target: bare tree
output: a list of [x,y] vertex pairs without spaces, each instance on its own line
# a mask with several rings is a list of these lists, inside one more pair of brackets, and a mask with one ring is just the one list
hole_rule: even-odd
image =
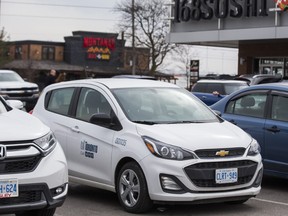
[[10,38],[9,37],[5,31],[4,26],[0,31],[0,67],[9,61],[9,48],[8,44],[7,44]]
[[149,74],[154,76],[157,69],[163,62],[168,52],[174,49],[175,45],[166,43],[165,38],[169,30],[169,21],[167,18],[169,17],[169,13],[168,9],[165,5],[166,0],[135,0],[134,8],[131,0],[124,0],[116,6],[116,11],[121,13],[122,18],[119,24],[121,30],[125,32],[131,39],[132,35],[132,15],[134,12],[135,34],[134,36],[136,45],[139,46],[146,47],[150,49],[150,67]]
[[175,62],[174,62],[177,68],[178,67],[181,71],[185,71],[186,76],[187,80],[187,89],[189,89],[191,85],[190,80],[190,66],[191,60],[195,59],[199,59],[199,54],[197,50],[194,46],[190,45],[180,45],[175,49],[173,50],[173,54]]

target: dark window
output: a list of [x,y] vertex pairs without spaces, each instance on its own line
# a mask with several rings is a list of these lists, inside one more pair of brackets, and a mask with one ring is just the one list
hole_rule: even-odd
[[51,47],[43,46],[42,49],[42,60],[54,60],[55,58],[55,47]]
[[233,100],[229,102],[225,112],[228,113],[232,114],[248,116],[255,117],[264,117],[264,113],[267,96],[266,94],[255,93],[253,94],[246,95],[235,100]]
[[47,110],[64,115],[68,115],[69,107],[70,106],[72,97],[74,92],[74,88],[64,88],[62,89],[57,89],[52,91],[50,99],[48,103]]
[[274,120],[284,121],[288,121],[288,108],[287,110],[288,104],[288,99],[287,97],[279,96],[273,96],[272,107],[271,114],[271,118]]
[[76,114],[76,118],[87,121],[89,121],[92,115],[101,113],[105,114],[110,115],[112,109],[105,97],[99,92],[93,89],[85,88],[84,87],[81,91],[80,96],[78,102]]
[[16,46],[15,49],[15,59],[17,60],[21,60],[22,58],[22,46]]

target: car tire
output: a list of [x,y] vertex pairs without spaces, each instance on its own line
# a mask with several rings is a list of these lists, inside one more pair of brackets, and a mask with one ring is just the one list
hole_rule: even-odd
[[50,208],[52,209],[48,209],[32,210],[19,213],[16,213],[16,216],[53,216],[56,210],[56,208]]
[[121,169],[117,178],[116,187],[117,194],[119,201],[122,206],[127,212],[134,213],[141,213],[149,211],[152,208],[153,204],[149,196],[148,189],[145,177],[143,172],[140,166],[135,162],[127,162]]

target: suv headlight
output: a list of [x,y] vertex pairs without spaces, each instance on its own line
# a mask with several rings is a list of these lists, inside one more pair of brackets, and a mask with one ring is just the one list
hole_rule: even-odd
[[49,133],[42,137],[38,139],[34,140],[34,143],[38,145],[41,149],[44,155],[45,156],[49,154],[55,147],[57,142],[55,137],[53,133],[50,131]]
[[142,137],[146,146],[152,154],[158,157],[166,159],[177,160],[184,160],[191,159],[195,158],[193,154],[192,153],[182,149],[182,148],[168,144],[164,143],[149,137],[144,136]]
[[253,139],[251,143],[249,148],[248,153],[247,155],[250,156],[254,156],[258,154],[260,154],[261,150],[261,148],[257,141],[254,139]]

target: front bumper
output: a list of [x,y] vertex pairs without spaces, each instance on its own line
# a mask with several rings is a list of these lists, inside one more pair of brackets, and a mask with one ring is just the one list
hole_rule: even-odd
[[[17,211],[34,210],[32,209],[52,208],[57,207],[62,205],[64,201],[68,191],[68,171],[66,159],[63,151],[59,143],[58,143],[55,148],[50,154],[45,157],[43,157],[37,162],[36,167],[29,171],[23,171],[20,169],[19,173],[14,173],[0,174],[0,180],[14,179],[18,179],[19,191],[19,196],[12,198],[0,198],[0,214],[5,213],[14,213]],[[62,192],[56,194],[55,190],[60,187],[62,188]],[[22,168],[17,162],[17,168]]]
[[12,213],[31,210],[47,208],[55,208],[61,206],[64,202],[67,194],[68,188],[68,184],[60,185],[63,189],[61,196],[55,196],[54,193],[55,188],[51,189],[48,188],[47,184],[43,183],[39,184],[29,184],[19,185],[19,196],[12,198],[4,198],[0,199],[0,213]]
[[[249,158],[240,157],[232,159],[223,160],[223,159],[204,160],[202,159],[182,161],[176,161],[161,159],[151,155],[142,160],[140,164],[143,169],[146,179],[148,185],[150,198],[155,202],[170,202],[183,203],[188,202],[203,203],[207,203],[225,201],[229,201],[244,200],[255,196],[260,193],[263,166],[261,160],[261,155]],[[224,163],[233,164],[234,161],[242,161],[245,160],[251,161],[257,165],[252,176],[249,180],[235,184],[216,185],[214,184],[204,184],[197,185],[189,173],[188,174],[186,169],[194,165],[205,163]],[[171,177],[182,189],[178,191],[166,191],[161,183],[161,176]],[[209,178],[211,178],[211,171],[213,176],[215,176],[215,170],[210,170],[210,174],[208,171]],[[203,172],[203,179],[207,178],[207,173]],[[260,179],[260,184],[255,184],[256,179]]]

